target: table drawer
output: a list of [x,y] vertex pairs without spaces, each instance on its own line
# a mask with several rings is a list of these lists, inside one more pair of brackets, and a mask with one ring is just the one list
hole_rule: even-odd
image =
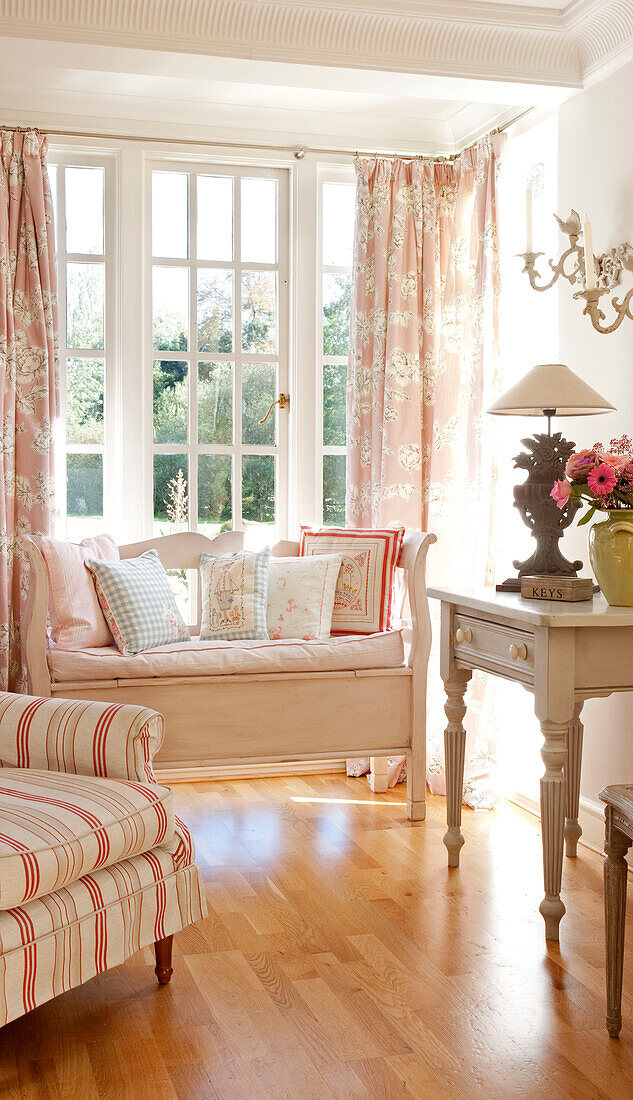
[[534,636],[530,633],[504,624],[491,622],[456,613],[454,617],[453,638],[453,648],[455,659],[480,668],[487,668],[509,676],[514,679],[532,679],[534,668]]

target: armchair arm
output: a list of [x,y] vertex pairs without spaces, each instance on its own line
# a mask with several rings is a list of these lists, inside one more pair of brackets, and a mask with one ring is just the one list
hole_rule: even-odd
[[162,744],[164,733],[164,717],[149,708],[133,705],[109,704],[91,701],[43,698],[0,692],[0,766],[37,769],[114,778],[156,782],[152,767],[154,756]]

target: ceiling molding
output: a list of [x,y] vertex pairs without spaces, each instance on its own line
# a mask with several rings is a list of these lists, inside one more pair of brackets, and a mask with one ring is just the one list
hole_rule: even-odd
[[322,4],[311,0],[177,0],[126,0],[0,0],[0,34],[89,42],[260,59],[444,75],[465,74],[483,79],[504,80],[510,77],[528,84],[548,83],[571,88],[581,85],[577,44],[566,32],[561,18],[553,19],[550,10],[458,2],[414,5],[408,0],[381,1],[333,0]]
[[508,81],[573,89],[625,60],[633,44],[633,0],[573,0],[563,10],[520,4],[475,3],[465,0],[324,0],[135,0],[0,0],[0,35],[38,38],[218,56],[446,76],[461,75],[481,80]]

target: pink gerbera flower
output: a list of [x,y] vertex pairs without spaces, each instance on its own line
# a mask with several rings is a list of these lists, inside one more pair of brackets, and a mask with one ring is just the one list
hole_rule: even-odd
[[597,496],[606,496],[610,494],[616,485],[616,474],[613,467],[603,462],[588,473],[588,486],[592,493]]

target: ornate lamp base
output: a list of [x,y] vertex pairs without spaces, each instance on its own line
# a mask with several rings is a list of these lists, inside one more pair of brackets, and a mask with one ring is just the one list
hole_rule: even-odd
[[565,530],[572,522],[581,502],[576,500],[570,501],[564,509],[560,510],[550,495],[554,482],[564,478],[566,462],[575,448],[575,443],[565,440],[559,432],[552,434],[537,434],[521,441],[526,450],[514,458],[515,468],[528,470],[527,479],[514,488],[514,503],[536,542],[536,547],[532,555],[524,561],[515,560],[513,564],[519,573],[496,586],[497,591],[521,592],[521,577],[537,575],[575,577],[584,564],[579,560],[570,563],[562,554],[558,544]]

